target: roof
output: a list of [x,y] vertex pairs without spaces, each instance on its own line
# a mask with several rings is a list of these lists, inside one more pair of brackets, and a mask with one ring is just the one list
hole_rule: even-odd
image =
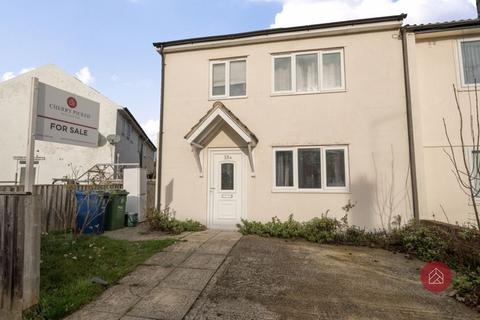
[[450,21],[438,23],[419,24],[409,25],[403,26],[407,31],[416,32],[431,32],[452,30],[461,29],[472,28],[476,28],[480,27],[480,19],[471,19]]
[[128,108],[124,107],[123,109],[119,109],[119,111],[123,111],[127,116],[135,125],[142,134],[144,136],[145,140],[154,151],[158,150],[157,149],[156,147],[145,132],[142,127],[137,121],[133,115],[129,110]]
[[238,126],[253,142],[255,145],[258,143],[258,139],[255,135],[246,125],[242,123],[238,117],[221,102],[217,100],[213,105],[208,111],[189,131],[184,137],[187,141],[209,118],[212,115],[218,110],[222,111],[228,118],[232,120],[234,124]]
[[237,39],[259,36],[265,36],[274,34],[295,32],[302,31],[306,31],[331,28],[366,24],[388,22],[397,21],[401,21],[406,18],[406,14],[397,15],[380,17],[361,19],[333,22],[318,24],[280,28],[273,28],[246,32],[212,36],[200,37],[153,43],[156,48],[173,46],[187,44],[192,44],[206,42]]

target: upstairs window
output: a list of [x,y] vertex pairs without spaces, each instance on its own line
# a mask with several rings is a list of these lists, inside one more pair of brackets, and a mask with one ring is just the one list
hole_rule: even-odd
[[242,97],[246,96],[246,59],[235,59],[231,60],[211,61],[211,80],[210,97],[215,98]]
[[460,41],[460,51],[461,69],[462,86],[476,85],[475,83],[479,84],[480,80],[480,38],[475,40],[464,40]]
[[279,55],[273,56],[273,89],[274,93],[293,93],[316,92],[323,92],[344,90],[345,86],[344,82],[344,65],[343,50],[340,49],[336,50],[327,50]]

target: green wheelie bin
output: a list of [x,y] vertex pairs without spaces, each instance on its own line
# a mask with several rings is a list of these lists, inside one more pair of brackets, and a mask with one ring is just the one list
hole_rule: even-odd
[[124,220],[126,209],[126,203],[128,192],[124,190],[109,190],[110,196],[110,201],[107,207],[105,217],[105,230],[110,230],[108,231],[119,229],[124,227]]

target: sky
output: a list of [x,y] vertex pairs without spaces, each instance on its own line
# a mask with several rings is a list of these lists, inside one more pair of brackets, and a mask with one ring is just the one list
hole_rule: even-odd
[[117,103],[129,108],[153,140],[158,129],[160,90],[160,58],[152,46],[153,42],[289,26],[407,13],[406,23],[423,23],[472,18],[476,17],[475,0],[41,0],[0,0],[0,82],[45,64],[55,64]]

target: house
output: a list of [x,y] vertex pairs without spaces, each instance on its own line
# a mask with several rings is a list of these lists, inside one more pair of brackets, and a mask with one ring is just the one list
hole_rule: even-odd
[[[368,228],[384,228],[413,219],[431,219],[460,224],[475,223],[472,202],[459,186],[448,155],[449,147],[443,123],[445,119],[455,155],[462,160],[458,116],[453,89],[455,84],[463,113],[469,121],[469,108],[475,108],[475,81],[480,78],[480,19],[422,25],[403,25],[403,15],[283,28],[155,43],[156,49],[162,58],[162,99],[160,149],[157,170],[157,206],[173,208],[179,218],[193,218],[213,228],[232,228],[242,219],[266,221],[275,216],[285,220],[291,213],[301,221],[325,214],[340,218],[348,212],[348,223]],[[468,139],[469,149],[465,162],[471,168],[478,166],[478,151]],[[480,177],[471,176],[475,186]]]
[[[127,163],[137,163],[142,165],[151,176],[154,172],[154,154],[157,148],[150,140],[129,110],[113,102],[98,92],[54,65],[46,65],[6,81],[0,83],[0,110],[2,110],[0,144],[2,151],[0,155],[0,184],[23,184],[25,173],[25,160],[28,126],[28,117],[30,105],[31,81],[32,77],[38,77],[39,81],[100,103],[100,114],[98,148],[93,148],[60,144],[43,141],[37,141],[35,151],[35,184],[50,184],[56,179],[72,179],[81,175],[96,164]],[[120,137],[119,142],[106,140],[108,135],[116,135]]]
[[349,223],[368,228],[387,227],[396,221],[413,219],[415,211],[410,166],[411,161],[403,49],[401,33],[404,15],[393,16],[251,32],[155,43],[163,61],[161,128],[158,168],[157,206],[174,208],[179,219],[192,218],[212,228],[233,228],[242,219],[266,221],[275,216],[285,220],[291,213],[299,220],[307,220],[325,214],[339,218],[346,214],[346,204],[356,204],[348,213]]

